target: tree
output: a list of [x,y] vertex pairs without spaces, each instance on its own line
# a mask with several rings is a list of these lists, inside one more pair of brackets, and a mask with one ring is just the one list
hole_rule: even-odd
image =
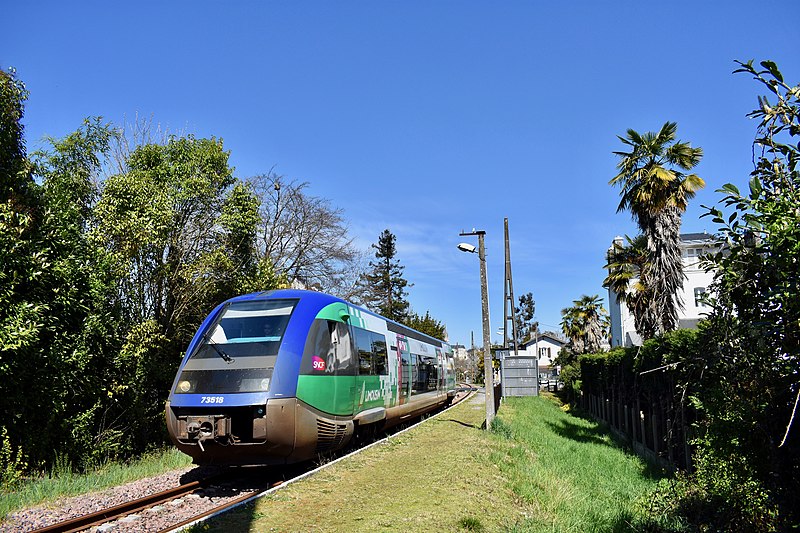
[[705,183],[699,176],[681,172],[690,170],[699,163],[702,157],[702,148],[691,148],[689,143],[676,141],[677,123],[666,122],[658,133],[648,132],[642,135],[631,129],[627,130],[627,137],[617,137],[632,150],[628,152],[613,152],[621,158],[616,168],[620,171],[609,183],[621,187],[618,211],[629,210],[647,241],[647,260],[640,274],[641,283],[649,293],[649,304],[638,311],[647,315],[640,322],[647,329],[638,332],[645,340],[657,334],[676,329],[678,324],[678,310],[683,304],[678,293],[682,286],[684,278],[680,248],[680,233],[681,215],[686,209],[688,202]]
[[30,163],[27,157],[24,139],[24,127],[21,122],[24,112],[24,103],[28,96],[24,83],[17,79],[15,70],[11,69],[7,72],[0,69],[0,202],[4,203],[10,201],[12,206],[18,210],[25,210],[29,205],[31,200],[30,196],[35,186],[31,173]]
[[573,301],[573,306],[561,310],[562,318],[561,324],[563,333],[569,340],[569,348],[571,353],[576,355],[601,351],[601,342],[606,337],[603,318],[608,314],[603,307],[601,298],[597,295],[593,296],[584,295],[578,300]]
[[715,296],[704,337],[706,343],[701,353],[683,362],[693,370],[699,381],[694,400],[700,411],[696,457],[697,471],[693,479],[702,490],[692,492],[706,496],[707,515],[726,522],[715,523],[713,529],[734,531],[739,524],[753,524],[748,529],[765,531],[788,530],[800,520],[800,433],[798,426],[798,404],[800,400],[800,197],[800,85],[789,86],[773,61],[762,61],[759,66],[739,61],[736,72],[749,74],[769,91],[770,97],[758,96],[758,108],[747,115],[758,121],[756,138],[753,144],[754,166],[746,193],[729,183],[721,188],[723,206],[707,208],[707,213],[717,225],[726,244],[724,250],[709,258],[716,272],[711,291]]
[[532,293],[530,292],[519,297],[519,307],[514,308],[517,321],[517,331],[518,335],[517,344],[518,345],[538,334],[538,322],[534,321],[535,313],[535,302]]
[[363,257],[354,246],[344,219],[342,210],[331,206],[328,200],[306,194],[309,183],[290,181],[272,173],[248,179],[260,202],[258,231],[256,252],[261,259],[268,258],[276,272],[287,277],[291,281],[297,280],[310,287],[315,287],[349,300],[359,300],[357,281],[363,272]]
[[411,328],[426,334],[437,339],[444,340],[446,335],[446,326],[441,322],[430,316],[430,312],[426,311],[424,317],[411,311],[404,323],[406,325]]
[[604,268],[608,270],[608,274],[603,283],[604,288],[610,288],[616,295],[617,301],[626,304],[633,316],[637,332],[647,332],[651,334],[657,329],[655,303],[656,299],[650,288],[646,286],[641,278],[641,274],[646,268],[648,259],[647,240],[644,235],[639,235],[634,238],[625,237],[627,244],[614,242],[608,254],[607,263]]
[[404,268],[396,258],[396,237],[386,228],[379,237],[378,243],[371,246],[376,250],[375,255],[376,260],[369,263],[371,270],[364,275],[363,280],[366,290],[365,302],[368,307],[378,312],[387,318],[400,322],[406,321],[408,315],[409,303],[405,298],[407,294],[405,288],[411,285],[402,277]]
[[0,412],[11,441],[20,444],[36,466],[54,460],[53,451],[77,466],[114,454],[120,435],[104,427],[103,421],[110,403],[106,387],[113,358],[119,347],[119,310],[115,293],[115,262],[91,237],[95,220],[91,211],[97,196],[96,180],[115,131],[98,119],[85,121],[83,127],[61,140],[49,139],[49,149],[34,154],[31,164],[41,185],[21,179],[13,186],[11,196],[35,198],[26,211],[4,211],[0,216],[0,235],[3,270],[0,281]]
[[117,357],[119,370],[108,383],[111,393],[119,399],[119,409],[126,408],[128,419],[136,421],[135,432],[126,427],[132,449],[141,449],[147,442],[160,439],[162,434],[160,425],[165,397],[184,350],[207,313],[221,301],[243,292],[276,288],[281,282],[267,261],[260,260],[255,253],[255,238],[258,219],[258,200],[249,186],[234,178],[222,142],[215,139],[198,139],[190,135],[182,138],[171,137],[165,144],[145,144],[135,147],[129,154],[122,173],[107,177],[96,211],[99,222],[95,237],[120,266],[117,290],[126,326],[122,346]]

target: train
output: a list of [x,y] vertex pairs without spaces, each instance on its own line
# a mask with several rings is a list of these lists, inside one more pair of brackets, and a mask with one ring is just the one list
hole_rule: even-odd
[[165,408],[168,433],[173,444],[200,465],[272,465],[302,462],[343,448],[360,435],[371,435],[430,412],[451,402],[456,390],[452,348],[446,343],[334,296],[314,291],[283,289],[239,296],[221,303],[206,317],[190,344],[176,374]]

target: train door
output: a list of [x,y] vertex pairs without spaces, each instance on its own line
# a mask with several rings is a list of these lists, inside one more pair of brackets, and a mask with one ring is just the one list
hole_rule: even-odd
[[445,361],[443,355],[442,350],[436,347],[437,362],[439,373],[438,377],[437,390],[442,391],[446,390],[445,387],[446,372],[445,371]]
[[397,348],[399,356],[399,404],[406,404],[411,393],[412,378],[411,357],[408,342],[404,336],[398,334],[397,339]]
[[334,368],[334,380],[335,386],[334,395],[336,403],[341,413],[353,415],[354,409],[354,398],[356,394],[356,382],[357,364],[352,336],[350,327],[343,323],[334,323],[336,328],[332,332],[332,342],[335,355],[336,364]]

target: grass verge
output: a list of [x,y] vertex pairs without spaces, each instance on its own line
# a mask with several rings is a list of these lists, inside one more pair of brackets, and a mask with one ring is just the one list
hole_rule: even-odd
[[491,453],[491,461],[496,464],[514,492],[530,510],[524,521],[516,525],[513,531],[565,531],[600,532],[637,530],[639,525],[650,523],[644,503],[662,475],[660,471],[621,447],[604,428],[596,422],[565,413],[553,398],[506,398],[492,429],[501,440]]
[[469,531],[627,531],[633,529],[645,512],[635,502],[653,489],[658,475],[636,457],[620,449],[600,425],[565,413],[552,401],[542,398],[505,398],[492,433],[480,430],[485,415],[483,396],[477,396],[416,428],[323,471],[196,528],[192,531]]
[[0,520],[2,520],[12,511],[71,496],[88,493],[177,469],[187,467],[191,464],[191,458],[172,448],[148,453],[136,460],[128,463],[108,463],[86,474],[74,474],[70,465],[65,465],[48,475],[25,480],[12,492],[0,493]]
[[480,428],[485,414],[483,396],[464,402],[411,430],[393,437],[388,441],[334,464],[312,476],[193,529],[197,531],[320,532],[363,531],[501,531],[513,526],[521,517],[514,495],[506,485],[497,466],[491,463],[487,451],[495,439]]

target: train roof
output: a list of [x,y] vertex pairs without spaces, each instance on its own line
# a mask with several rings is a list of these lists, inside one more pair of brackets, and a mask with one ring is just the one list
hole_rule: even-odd
[[443,341],[380,315],[374,312],[335,296],[322,292],[297,289],[279,289],[275,290],[252,293],[231,298],[226,302],[233,302],[263,299],[299,299],[312,308],[321,309],[332,303],[340,302],[356,308],[363,312],[380,318],[387,321],[389,330],[402,335],[432,344],[438,347],[448,344]]

